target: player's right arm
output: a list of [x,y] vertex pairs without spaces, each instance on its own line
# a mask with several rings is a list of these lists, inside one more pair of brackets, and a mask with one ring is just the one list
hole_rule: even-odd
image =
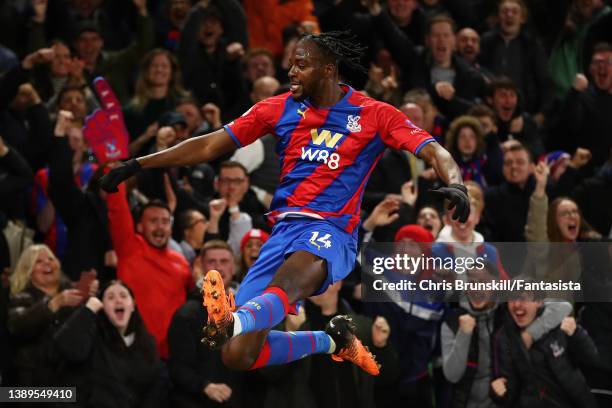
[[118,184],[145,168],[152,168],[182,166],[187,166],[210,161],[239,147],[246,146],[273,129],[274,115],[279,111],[278,106],[282,99],[273,97],[256,104],[239,118],[213,133],[188,139],[173,147],[159,152],[125,162],[105,175],[101,180],[100,184],[103,189],[109,192],[116,192]]
[[141,169],[178,166],[188,166],[203,162],[207,162],[236,149],[238,147],[228,132],[224,128],[209,134],[196,137],[184,141],[175,146],[165,150],[145,156],[130,160],[121,164],[112,170],[101,179],[100,184],[103,189],[108,192],[114,192],[118,191],[117,187],[120,183],[139,172]]
[[223,128],[209,134],[195,137],[184,141],[170,148],[145,156],[136,159],[142,169],[149,168],[169,167],[178,166],[188,166],[213,160],[222,155],[230,152],[234,150],[238,147],[228,132]]

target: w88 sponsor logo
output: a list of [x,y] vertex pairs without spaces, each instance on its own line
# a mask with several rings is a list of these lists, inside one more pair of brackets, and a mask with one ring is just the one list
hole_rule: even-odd
[[[339,167],[340,156],[338,153],[332,152],[326,149],[320,149],[312,147],[302,147],[301,154],[301,159],[313,162],[318,162],[326,164],[332,171]],[[336,133],[332,136],[331,131],[323,129],[320,133],[315,129],[311,129],[312,143],[316,146],[320,146],[324,143],[328,149],[334,149],[339,141],[344,135],[340,133]]]

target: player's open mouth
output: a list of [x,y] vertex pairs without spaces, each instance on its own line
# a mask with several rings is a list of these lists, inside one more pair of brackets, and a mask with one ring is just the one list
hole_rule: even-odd
[[290,86],[290,92],[292,93],[296,93],[300,90],[301,86],[300,84],[295,83],[291,83]]

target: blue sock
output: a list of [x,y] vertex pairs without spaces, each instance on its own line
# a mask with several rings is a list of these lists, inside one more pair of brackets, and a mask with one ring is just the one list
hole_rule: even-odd
[[250,369],[254,369],[266,366],[284,364],[300,359],[313,354],[326,354],[330,352],[331,348],[331,338],[323,331],[302,331],[294,332],[270,331],[267,337],[263,347],[256,361]]
[[252,299],[238,309],[233,313],[234,317],[234,336],[241,334],[274,327],[284,319],[289,310],[289,306],[287,294],[281,289],[277,287],[271,287],[265,290],[263,294]]

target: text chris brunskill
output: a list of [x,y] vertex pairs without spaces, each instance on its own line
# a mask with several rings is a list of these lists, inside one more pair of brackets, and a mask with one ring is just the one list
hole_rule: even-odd
[[416,290],[429,291],[504,291],[512,292],[531,291],[581,291],[581,284],[578,282],[557,280],[556,282],[544,281],[528,281],[520,279],[508,280],[494,280],[486,282],[474,282],[458,280],[450,281],[443,280],[437,281],[428,279],[416,282],[407,280],[402,280],[395,282],[387,282],[383,280],[373,280],[372,285],[373,289],[377,291],[412,291]]

